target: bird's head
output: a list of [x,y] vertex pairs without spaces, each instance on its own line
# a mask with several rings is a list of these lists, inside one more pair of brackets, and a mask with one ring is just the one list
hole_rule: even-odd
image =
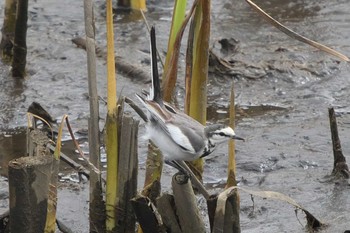
[[221,124],[213,124],[215,125],[210,125],[205,128],[205,133],[211,143],[216,144],[220,144],[229,140],[230,139],[241,140],[245,140],[242,138],[237,136],[232,128]]

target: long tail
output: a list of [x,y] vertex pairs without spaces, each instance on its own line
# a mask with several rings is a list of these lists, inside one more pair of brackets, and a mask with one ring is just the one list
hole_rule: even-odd
[[154,101],[161,105],[163,105],[160,83],[158,71],[157,61],[156,42],[156,41],[155,29],[153,25],[150,31],[150,36],[151,44],[150,46],[151,54],[152,78],[152,86],[149,94],[149,98]]

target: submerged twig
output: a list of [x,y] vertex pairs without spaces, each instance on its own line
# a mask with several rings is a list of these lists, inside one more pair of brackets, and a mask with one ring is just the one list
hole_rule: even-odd
[[297,33],[283,25],[269,15],[258,6],[250,0],[246,0],[246,1],[249,5],[253,7],[253,9],[257,11],[260,15],[275,27],[289,36],[304,43],[308,44],[322,51],[337,57],[342,60],[348,62],[350,62],[350,58],[346,56],[341,53],[334,50],[324,45],[309,39]]
[[[150,80],[150,76],[148,72],[145,71],[141,68],[132,64],[131,64],[121,57],[117,56],[116,55],[115,60],[116,71],[121,73],[132,79],[134,81],[140,80],[143,82],[147,82]],[[80,37],[72,38],[72,42],[80,48],[86,50],[86,42],[87,42],[84,38]],[[105,51],[101,48],[97,46],[96,47],[96,54],[98,57],[106,60],[107,56],[106,51]]]
[[330,127],[332,139],[333,151],[334,161],[334,165],[332,173],[334,175],[339,175],[347,179],[349,179],[350,175],[349,169],[347,164],[346,163],[346,159],[343,154],[342,151],[341,145],[338,133],[337,123],[334,108],[329,108],[329,113]]
[[[67,164],[79,173],[85,175],[89,180],[90,174],[90,173],[85,167],[78,163],[73,160],[66,155],[64,153],[60,152],[60,157],[59,155],[60,160],[61,160]],[[51,151],[55,151],[55,147],[53,145],[49,144],[48,147]]]

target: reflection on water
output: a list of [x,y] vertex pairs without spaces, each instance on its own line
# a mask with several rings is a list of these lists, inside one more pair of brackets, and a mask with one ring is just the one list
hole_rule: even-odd
[[6,130],[6,132],[1,132],[0,135],[0,175],[7,176],[8,170],[8,162],[13,159],[20,158],[18,157],[26,156],[26,128],[18,128],[14,129]]
[[0,62],[0,127],[8,128],[8,124],[18,117],[16,112],[23,106],[21,106],[25,98],[23,94],[24,90],[24,80],[11,77],[9,70],[8,72],[8,67]]

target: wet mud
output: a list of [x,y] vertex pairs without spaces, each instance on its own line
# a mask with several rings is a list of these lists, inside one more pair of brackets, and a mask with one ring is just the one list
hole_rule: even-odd
[[[228,109],[230,88],[234,83],[237,115],[236,133],[245,138],[245,142],[236,142],[237,176],[240,186],[255,190],[269,190],[283,193],[294,199],[329,226],[319,232],[343,232],[350,229],[350,193],[349,182],[336,182],[328,178],[333,168],[332,146],[327,107],[334,106],[337,116],[339,133],[344,155],[349,159],[350,117],[350,65],[290,38],[268,24],[243,1],[235,2],[226,0],[212,2],[211,48],[214,54],[228,62],[230,69],[214,65],[210,68],[208,88],[208,122],[228,122]],[[71,40],[84,35],[83,2],[65,0],[53,2],[44,0],[30,2],[28,38],[28,76],[23,81],[13,80],[9,75],[9,67],[0,63],[0,146],[6,138],[19,144],[23,142],[7,135],[17,135],[17,127],[26,126],[26,110],[33,101],[39,102],[59,121],[63,114],[68,114],[74,130],[86,131],[89,112],[85,51],[77,47]],[[350,56],[350,15],[350,5],[345,1],[284,1],[272,0],[256,2],[262,8],[286,26],[309,38],[331,47]],[[253,202],[249,194],[241,193],[241,232],[306,232],[304,214],[285,203],[255,197]],[[115,18],[116,54],[130,63],[148,72],[149,67],[147,30],[142,19],[126,14],[117,14]],[[88,183],[78,183],[75,174],[69,170],[61,173],[61,184],[59,188],[58,217],[75,232],[88,232]],[[146,16],[150,24],[156,25],[158,48],[164,60],[171,18],[172,1],[150,2]],[[205,183],[212,193],[222,190],[226,179],[227,147],[223,146],[206,160],[204,176]],[[148,88],[148,84],[137,81],[118,73],[118,93],[134,98],[134,94]],[[99,48],[105,49],[104,1],[95,1],[96,11],[96,38]],[[104,59],[97,59],[98,91],[101,99],[106,99],[106,68]],[[181,108],[184,94],[184,48],[181,53],[177,94]],[[140,175],[138,186],[142,187],[146,153],[146,142],[140,137],[139,147]],[[7,211],[8,197],[6,177],[0,177],[0,211]],[[5,174],[6,154],[20,155],[24,152],[15,146],[18,151],[8,153],[4,147],[0,148],[0,171]],[[174,170],[166,166],[162,183],[163,191],[170,190],[170,183]],[[106,104],[100,100],[101,119],[106,115]],[[67,152],[72,151],[71,156],[79,161],[73,147],[68,147]],[[2,22],[4,7],[1,3],[0,10],[0,22]],[[87,149],[86,141],[82,140],[83,147]],[[140,135],[144,132],[141,125]],[[136,116],[131,109],[126,109]]]

